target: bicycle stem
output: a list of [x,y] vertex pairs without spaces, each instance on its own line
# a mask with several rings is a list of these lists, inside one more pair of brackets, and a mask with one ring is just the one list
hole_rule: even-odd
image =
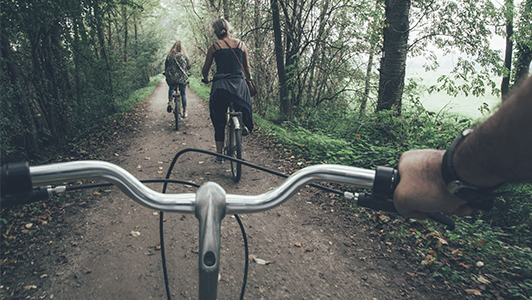
[[201,186],[196,192],[195,211],[195,215],[199,222],[199,250],[198,254],[199,264],[199,299],[212,300],[216,300],[217,296],[217,290],[220,262],[220,250],[221,222],[225,216],[226,204],[226,195],[225,190],[215,183],[210,182]]

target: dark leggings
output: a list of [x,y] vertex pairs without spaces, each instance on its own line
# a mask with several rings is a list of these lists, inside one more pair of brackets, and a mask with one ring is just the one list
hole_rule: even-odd
[[[233,95],[225,90],[217,90],[209,102],[210,114],[211,120],[215,131],[214,136],[216,142],[224,142],[227,109],[232,101],[238,99]],[[236,112],[241,110],[241,106],[235,103],[233,106]]]

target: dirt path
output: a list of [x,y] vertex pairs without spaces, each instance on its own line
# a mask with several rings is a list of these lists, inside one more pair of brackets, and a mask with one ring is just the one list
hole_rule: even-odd
[[[377,229],[359,224],[361,216],[349,214],[327,194],[309,187],[275,210],[257,214],[241,216],[247,231],[251,254],[272,263],[266,266],[251,262],[245,299],[450,299],[441,292],[434,293],[434,282],[426,276],[411,277],[405,272],[415,272],[408,267],[402,256],[380,241]],[[86,191],[83,202],[64,208],[64,213],[54,215],[54,226],[41,225],[40,233],[26,243],[16,262],[3,258],[4,273],[0,295],[5,299],[166,299],[158,239],[158,214],[131,201],[114,188]],[[166,112],[167,85],[162,81],[140,110],[124,132],[116,133],[105,159],[124,168],[140,179],[163,178],[175,152],[185,148],[214,149],[213,132],[206,103],[188,89],[189,117],[182,121],[180,131],[173,130],[173,115]],[[194,216],[165,213],[165,236],[169,273],[173,299],[197,299],[197,221]],[[210,181],[218,182],[229,194],[262,194],[282,181],[277,177],[245,167],[241,183],[232,183],[228,163],[221,165],[215,164],[212,157],[202,154],[188,153],[178,160],[172,178],[187,180],[200,184]],[[237,299],[240,294],[244,262],[242,237],[234,217],[228,216],[223,220],[219,299]],[[244,160],[282,171],[289,168],[287,162],[273,155],[258,133],[244,138]],[[195,192],[193,187],[174,186],[168,192]],[[151,188],[160,192],[162,184],[150,184]],[[132,236],[133,231],[140,232],[140,236]]]

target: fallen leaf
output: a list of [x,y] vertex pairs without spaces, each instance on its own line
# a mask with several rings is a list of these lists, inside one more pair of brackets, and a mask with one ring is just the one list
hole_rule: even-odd
[[437,252],[431,249],[431,250],[428,251],[431,255],[436,256],[437,256]]
[[471,289],[467,289],[465,290],[467,294],[471,294],[475,295],[480,296],[482,295],[481,290]]
[[302,243],[300,242],[298,242],[294,244],[296,245],[294,246],[298,247],[302,247]]
[[312,252],[315,250],[312,248],[308,248],[304,251],[307,252]]
[[388,216],[384,215],[380,215],[379,218],[379,220],[384,221],[386,222],[391,220],[392,219]]
[[484,245],[485,243],[486,245],[486,242],[481,240],[482,241],[476,242],[478,243],[474,246],[478,248],[479,247]]
[[272,261],[268,261],[258,258],[254,258],[254,260],[257,264],[262,265],[268,265],[273,263]]
[[467,269],[470,268],[470,265],[464,264],[465,263],[460,263],[461,266]]
[[477,278],[478,282],[483,283],[481,284],[485,284],[487,285],[492,283],[487,279],[485,278],[481,275],[478,277]]
[[131,234],[132,236],[136,237],[140,236],[141,233],[137,231],[132,231]]

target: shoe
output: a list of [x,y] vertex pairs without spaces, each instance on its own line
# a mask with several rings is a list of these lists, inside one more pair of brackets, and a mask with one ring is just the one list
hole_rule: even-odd
[[171,102],[168,102],[167,108],[167,112],[170,113],[171,113],[173,109],[172,106]]
[[188,117],[188,113],[186,112],[185,113],[184,111],[183,118],[187,118]]
[[222,164],[224,163],[224,159],[222,157],[216,156],[215,159],[215,163]]

